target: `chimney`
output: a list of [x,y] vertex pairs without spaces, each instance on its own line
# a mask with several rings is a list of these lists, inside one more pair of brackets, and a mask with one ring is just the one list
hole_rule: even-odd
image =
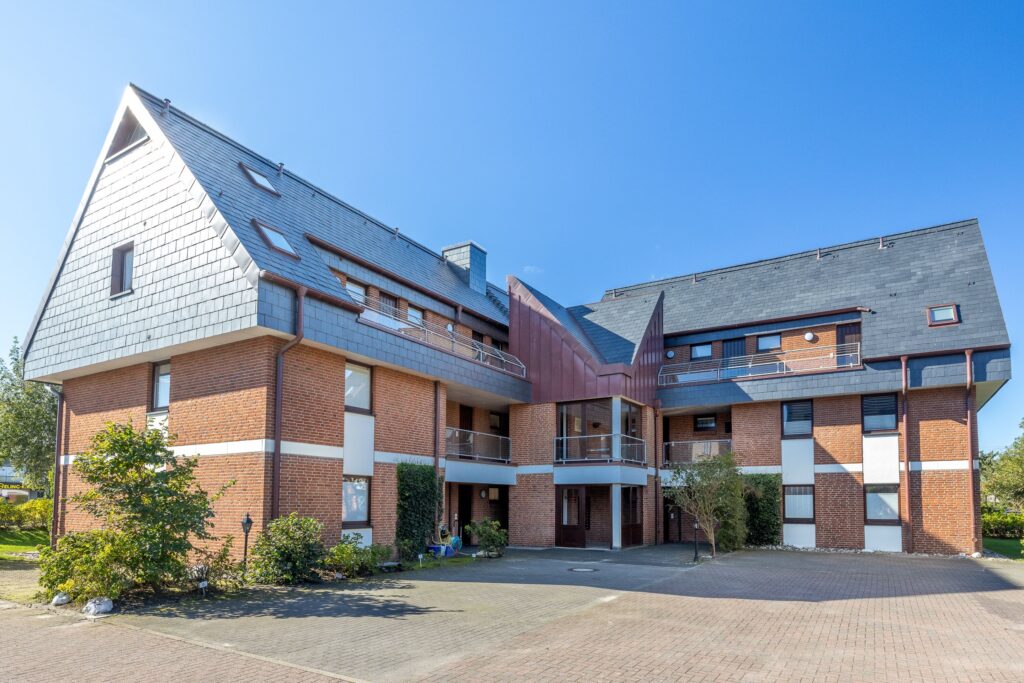
[[487,287],[486,270],[486,250],[474,242],[469,241],[444,248],[442,252],[444,258],[458,269],[464,281],[475,291],[486,294]]

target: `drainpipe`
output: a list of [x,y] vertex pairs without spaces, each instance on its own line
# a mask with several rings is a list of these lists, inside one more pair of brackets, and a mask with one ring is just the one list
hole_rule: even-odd
[[911,488],[909,451],[908,428],[908,356],[904,355],[901,359],[902,393],[902,410],[901,414],[903,451],[904,455],[903,466],[905,477],[905,492],[904,496],[907,528],[906,541],[907,553],[913,553],[913,527],[911,503]]
[[[433,447],[434,463],[435,481],[439,480],[439,430],[440,408],[440,381],[434,380],[434,408]],[[439,515],[438,506],[434,506],[434,525],[435,531],[438,527],[439,521]]]
[[974,349],[967,349],[965,353],[966,365],[965,409],[968,445],[968,452],[967,459],[970,509],[972,553],[978,551],[978,541],[976,532],[977,526],[977,513],[974,500],[975,480],[973,449],[974,423],[972,392],[972,387],[974,379],[972,358]]
[[280,501],[281,457],[283,405],[284,357],[289,350],[301,342],[304,337],[304,303],[307,292],[306,286],[299,286],[296,290],[297,305],[296,316],[296,329],[295,336],[290,340],[276,353],[276,371],[274,411],[274,446],[272,466],[271,520],[279,516]]
[[55,450],[53,486],[53,508],[50,539],[51,548],[56,548],[60,510],[59,506],[60,496],[62,459],[61,455],[62,445],[62,433],[64,405],[62,388],[55,389],[57,404],[57,419],[55,441]]

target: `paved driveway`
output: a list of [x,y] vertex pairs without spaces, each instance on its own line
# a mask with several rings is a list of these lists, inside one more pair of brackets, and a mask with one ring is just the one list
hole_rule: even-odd
[[[175,636],[174,648],[194,647],[196,658],[177,656],[193,669],[175,668],[173,680],[209,679],[202,657],[247,659],[249,668],[299,666],[289,678],[324,672],[367,680],[802,680],[868,681],[889,680],[1024,680],[1024,590],[1024,563],[892,556],[744,551],[695,568],[684,563],[689,552],[677,546],[615,553],[591,551],[518,551],[499,561],[405,574],[356,585],[251,593],[246,599],[195,601],[115,617],[89,628],[100,638]],[[15,637],[9,609],[0,614],[0,639]],[[88,648],[62,653],[59,637],[48,639],[57,657],[81,657]],[[157,667],[149,677],[163,681],[173,676]]]

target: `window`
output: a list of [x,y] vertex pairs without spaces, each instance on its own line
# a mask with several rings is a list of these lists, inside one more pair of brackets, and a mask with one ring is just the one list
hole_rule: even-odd
[[960,320],[958,306],[955,304],[946,304],[944,305],[934,306],[927,308],[928,324],[931,327],[959,324]]
[[134,261],[134,246],[132,242],[113,249],[111,275],[111,296],[132,292]]
[[776,351],[781,349],[781,334],[769,334],[767,335],[762,335],[757,337],[757,344],[756,348],[758,353]]
[[284,233],[277,229],[254,219],[253,224],[264,240],[272,249],[293,257],[298,258],[297,253],[285,236]]
[[642,438],[642,411],[641,407],[626,401],[621,401],[621,433],[633,437]]
[[241,162],[240,166],[248,179],[257,187],[267,192],[276,196],[280,196],[280,194],[272,184],[267,176],[253,168]]
[[900,524],[899,513],[899,484],[865,484],[864,488],[865,504],[865,524],[886,525],[896,525]]
[[862,426],[864,432],[883,431],[892,431],[897,429],[897,395],[893,394],[862,396]]
[[712,359],[712,344],[708,343],[702,344],[692,345],[690,348],[690,360],[692,361]]
[[154,364],[153,373],[153,381],[152,410],[156,411],[161,410],[166,410],[169,405],[170,394],[171,370],[170,363],[165,363]]
[[358,477],[344,476],[343,481],[343,509],[342,516],[343,528],[368,527],[370,520],[370,499],[371,479],[367,477]]
[[787,523],[814,523],[814,485],[785,485],[783,489],[783,521]]
[[508,349],[508,343],[506,342],[496,340],[492,340],[492,344],[493,348],[500,352],[507,353]]
[[408,308],[406,317],[408,322],[421,327],[424,325],[424,310],[410,305]]
[[699,432],[716,431],[717,425],[716,416],[712,414],[713,415],[698,415],[694,416],[694,423],[693,432]]
[[349,363],[346,367],[345,374],[345,409],[355,412],[371,413],[371,394],[372,374],[370,368]]
[[782,404],[782,437],[793,436],[807,436],[812,434],[813,428],[813,401],[802,401],[786,402]]
[[398,315],[398,299],[391,295],[380,291],[379,298],[381,311],[387,314],[394,315]]
[[350,280],[346,280],[345,288],[349,295],[358,303],[365,303],[366,299],[366,287],[363,285],[349,279]]

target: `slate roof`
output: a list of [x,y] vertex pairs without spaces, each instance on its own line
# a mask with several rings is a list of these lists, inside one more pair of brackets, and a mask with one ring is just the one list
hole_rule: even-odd
[[[666,334],[752,323],[781,317],[805,315],[859,306],[871,309],[862,317],[863,355],[870,358],[1010,344],[978,221],[973,219],[884,237],[883,249],[876,238],[821,249],[820,260],[816,250],[710,271],[678,277],[608,290],[601,301],[620,301],[664,291],[664,329]],[[958,303],[962,324],[928,328],[924,312],[929,305]]]
[[[277,164],[221,134],[173,107],[163,116],[163,101],[137,87],[132,86],[174,147],[208,194],[259,268],[343,299],[350,298],[327,267],[316,249],[303,235],[307,232],[390,272],[402,276],[475,312],[504,324],[508,322],[507,292],[489,282],[487,294],[471,289],[455,267],[437,253],[354,208],[285,168],[282,174],[278,175]],[[301,258],[297,260],[269,248],[250,222],[255,218],[281,230]],[[254,186],[239,167],[240,161],[263,173],[281,194],[275,196]]]

